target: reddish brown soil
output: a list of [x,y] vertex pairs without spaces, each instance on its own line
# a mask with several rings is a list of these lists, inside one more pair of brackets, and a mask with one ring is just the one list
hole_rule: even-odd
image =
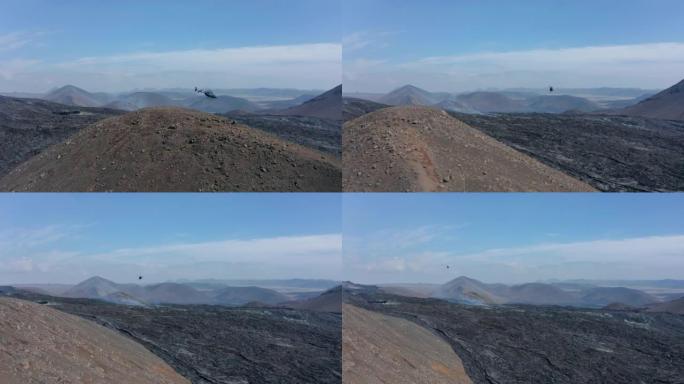
[[179,108],[151,108],[104,120],[82,130],[62,143],[52,146],[19,166],[0,180],[0,190],[7,191],[341,191],[341,173],[339,160],[334,157],[278,138],[266,133],[218,116]]
[[4,384],[22,384],[31,383],[54,384],[62,383],[141,384],[189,384],[189,381],[181,376],[159,358],[137,343],[111,330],[84,319],[38,304],[10,298],[0,298],[0,381]]
[[408,384],[417,383],[448,384],[472,384],[465,370],[460,359],[446,342],[422,327],[406,320],[373,312],[348,304],[343,304],[343,384],[379,384],[383,383]]
[[428,107],[406,106],[381,109],[345,123],[343,134],[343,185],[345,191],[571,191],[595,191],[591,186],[544,164],[507,146],[450,116],[446,112]]

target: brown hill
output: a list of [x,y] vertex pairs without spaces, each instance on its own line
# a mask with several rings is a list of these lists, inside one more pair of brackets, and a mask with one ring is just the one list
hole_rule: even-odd
[[303,116],[315,117],[329,119],[342,120],[342,85],[340,85],[299,105],[287,109],[276,114],[284,115]]
[[405,85],[390,92],[379,99],[378,102],[389,105],[423,105],[421,106],[433,105],[443,100],[448,95],[433,93],[411,85]]
[[41,383],[46,384],[69,383],[82,383],[179,384],[189,384],[188,380],[182,377],[159,358],[137,343],[111,330],[84,319],[41,305],[25,301],[8,298],[0,298],[0,375],[3,384]]
[[341,174],[339,161],[333,157],[280,139],[263,132],[214,115],[178,108],[168,107],[145,109],[101,121],[82,130],[65,141],[48,149],[17,167],[0,181],[0,190],[9,191],[339,191],[341,187]]
[[43,97],[46,100],[67,105],[85,107],[99,107],[105,104],[104,100],[96,95],[77,87],[70,85],[68,85],[54,90],[50,92]]
[[683,80],[671,87],[632,106],[620,110],[614,111],[614,113],[631,116],[638,116],[655,118],[673,120],[684,120],[684,80]]
[[348,304],[343,304],[343,372],[342,383],[347,384],[403,383],[462,384],[472,383],[460,359],[447,343],[426,329],[406,320],[373,312]]
[[382,109],[353,120],[344,124],[343,141],[343,186],[346,191],[594,191],[592,187],[545,165],[501,143],[439,110],[426,107],[409,106]]

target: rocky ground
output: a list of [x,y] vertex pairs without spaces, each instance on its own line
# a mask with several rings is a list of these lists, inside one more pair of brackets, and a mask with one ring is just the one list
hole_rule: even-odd
[[338,120],[301,116],[271,115],[262,115],[239,113],[229,113],[222,115],[243,124],[268,132],[286,140],[317,150],[327,153],[336,155],[337,157],[341,156],[341,150],[342,122]]
[[474,383],[500,384],[513,383],[682,383],[684,375],[684,316],[662,313],[598,310],[545,306],[506,305],[485,307],[454,304],[435,299],[408,298],[366,290],[348,291],[345,301],[358,307],[411,321],[427,329],[449,343],[464,364],[467,374]]
[[158,357],[128,337],[87,320],[56,310],[49,306],[12,298],[0,297],[0,381],[4,384],[35,384],[89,383],[112,384],[126,383],[133,384],[189,384],[189,382]]
[[391,107],[388,105],[379,103],[367,100],[357,98],[343,97],[343,119],[345,122],[375,111],[381,109]]
[[465,192],[594,191],[589,185],[542,163],[484,134],[438,109],[414,106],[404,106],[380,109],[345,123],[343,138],[343,187],[345,191],[356,192],[448,191]]
[[10,191],[87,192],[104,191],[129,192],[178,191],[182,192],[201,191],[277,191],[341,191],[341,166],[337,157],[289,142],[259,130],[218,116],[186,109],[167,107],[143,109],[96,123],[71,136],[64,142],[54,145],[16,167],[0,181],[0,190]]
[[517,113],[482,115],[461,114],[451,112],[452,116],[547,165],[560,170],[581,180],[602,191],[684,191],[684,122],[680,121],[651,119],[638,117],[589,115],[583,114],[529,114]]
[[0,178],[6,174],[17,165],[27,160],[49,146],[60,142],[71,135],[96,122],[106,118],[125,113],[114,109],[72,107],[43,100],[5,97],[0,96]]
[[471,380],[467,376],[461,361],[448,344],[428,330],[410,321],[396,317],[365,310],[345,303],[343,311],[343,384],[380,384],[384,383],[403,384],[428,383],[433,384],[470,384]]
[[60,311],[76,315],[115,330],[136,341],[161,358],[178,372],[196,384],[337,383],[341,383],[341,314],[274,308],[183,305],[143,308],[118,305],[84,299],[67,299],[24,293],[14,293],[15,297],[42,303]]

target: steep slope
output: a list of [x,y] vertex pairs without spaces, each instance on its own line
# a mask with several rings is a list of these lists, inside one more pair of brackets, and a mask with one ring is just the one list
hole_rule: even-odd
[[91,322],[42,305],[9,298],[0,298],[0,375],[4,384],[42,383],[46,384],[69,383],[89,383],[116,384],[120,383],[141,384],[146,383],[189,384],[188,380],[182,377],[159,358],[137,343],[113,331]]
[[406,320],[373,312],[344,303],[342,332],[343,342],[343,370],[342,383],[347,384],[378,384],[385,383],[408,384],[418,383],[445,384],[470,384],[471,382],[460,359],[447,343],[426,329]]
[[[412,298],[382,294],[361,293],[356,295],[345,295],[346,303],[388,316],[403,318],[427,329],[449,344],[460,358],[470,379],[475,383],[489,384],[550,383],[566,384],[587,383],[622,384],[627,383],[681,383],[684,372],[684,317],[680,315],[549,306],[515,305],[484,307],[455,304],[440,300]],[[342,328],[348,326],[346,316]]]
[[684,190],[684,129],[684,122],[654,119],[639,117],[563,114],[516,114],[476,115],[451,113],[455,118],[520,151],[547,165],[583,181],[602,191],[673,191]]
[[62,141],[72,134],[92,124],[105,118],[121,114],[124,112],[110,109],[74,107],[37,99],[27,99],[6,97],[0,96],[0,178],[17,165],[27,160],[47,147]]
[[98,276],[95,276],[84,281],[76,285],[64,293],[65,297],[81,298],[102,299],[110,295],[123,291],[122,286],[111,281]]
[[343,183],[345,191],[593,191],[590,186],[547,166],[509,147],[453,118],[443,111],[424,107],[407,106],[382,109],[345,123],[343,131]]
[[341,180],[339,161],[333,157],[282,140],[260,131],[213,115],[177,108],[155,108],[136,111],[120,117],[107,119],[82,130],[63,143],[53,146],[19,166],[0,180],[0,190],[10,191],[299,191],[339,191]]
[[196,110],[211,113],[225,113],[236,110],[249,111],[255,111],[261,108],[260,107],[246,99],[229,96],[219,96],[215,99],[204,97],[198,97],[186,105],[189,107]]
[[647,117],[662,119],[677,120],[684,120],[684,79],[673,86],[632,106],[614,112],[617,114]]
[[338,86],[299,105],[287,109],[277,113],[282,115],[305,116],[323,118],[337,120],[342,120],[342,85],[338,85]]
[[389,105],[393,105],[397,106],[402,105],[408,105],[427,106],[436,104],[443,100],[447,95],[433,93],[411,85],[406,85],[390,92],[379,99],[378,102]]
[[99,107],[105,104],[104,100],[96,95],[77,87],[70,85],[68,85],[54,90],[50,92],[43,97],[46,100],[58,103],[72,106],[89,107]]
[[250,287],[228,287],[218,290],[214,296],[214,302],[218,304],[227,305],[242,305],[251,302],[258,302],[266,304],[274,304],[283,302],[288,300],[288,297],[274,290],[252,286]]
[[343,120],[348,121],[377,110],[388,107],[388,105],[383,104],[363,99],[343,97]]

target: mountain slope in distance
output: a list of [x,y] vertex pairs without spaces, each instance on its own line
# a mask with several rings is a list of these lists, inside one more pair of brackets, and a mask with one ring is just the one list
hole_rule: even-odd
[[71,106],[90,107],[99,107],[105,104],[106,101],[94,94],[72,85],[67,85],[50,92],[43,96],[43,99],[54,102]]
[[406,85],[392,91],[378,99],[379,103],[396,106],[405,105],[428,106],[436,104],[445,99],[449,95],[436,94],[414,86],[412,85]]
[[13,191],[340,191],[341,175],[339,161],[333,157],[277,138],[261,131],[210,114],[178,108],[151,108],[104,120],[82,130],[64,142],[51,147],[16,168],[0,180],[0,190]]
[[338,85],[338,86],[301,104],[276,113],[282,115],[287,115],[306,116],[338,120],[342,120],[342,85]]
[[638,116],[672,120],[684,120],[684,79],[678,83],[667,89],[636,104],[621,110],[614,111],[613,113],[631,116]]

